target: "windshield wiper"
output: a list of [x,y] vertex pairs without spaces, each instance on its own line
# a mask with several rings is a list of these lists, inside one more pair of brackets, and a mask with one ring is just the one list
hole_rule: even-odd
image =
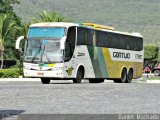
[[[49,63],[51,63],[51,61],[45,52],[42,54],[45,55]],[[45,46],[44,44],[43,51],[45,50]]]
[[32,59],[31,63],[33,63],[34,60],[37,55],[41,50],[42,42],[41,43],[39,49],[36,53]]

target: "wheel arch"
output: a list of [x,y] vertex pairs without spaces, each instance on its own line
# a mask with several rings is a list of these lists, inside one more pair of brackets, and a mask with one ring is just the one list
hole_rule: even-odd
[[83,79],[85,76],[85,69],[84,65],[80,64],[81,65],[78,65],[76,69],[76,73],[75,77],[77,76],[77,72],[80,68],[82,70],[83,74]]

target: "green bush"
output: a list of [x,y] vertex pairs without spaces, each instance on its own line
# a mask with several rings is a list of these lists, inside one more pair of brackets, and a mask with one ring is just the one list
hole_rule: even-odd
[[10,69],[1,69],[0,72],[0,78],[18,78],[20,76],[20,72],[19,68],[14,68]]
[[144,47],[144,59],[153,60],[153,59],[157,59],[158,57],[159,47],[155,45],[148,45]]

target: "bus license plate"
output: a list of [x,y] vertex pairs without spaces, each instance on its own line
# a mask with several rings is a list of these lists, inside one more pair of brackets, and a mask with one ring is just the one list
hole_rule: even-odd
[[45,74],[40,72],[38,73],[36,74],[38,75],[43,75]]

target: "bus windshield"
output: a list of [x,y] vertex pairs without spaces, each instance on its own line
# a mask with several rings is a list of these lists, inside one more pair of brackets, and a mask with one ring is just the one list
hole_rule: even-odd
[[60,48],[60,43],[61,39],[65,36],[65,28],[63,27],[30,27],[28,33],[27,37],[28,39],[26,40],[24,54],[24,62],[35,63],[53,63],[62,62],[63,60],[63,54],[61,49]]
[[61,49],[60,48],[60,40],[48,39],[50,40],[44,39],[30,39],[26,40],[26,41],[24,53],[24,62],[35,63],[53,63],[62,62],[63,60],[63,53]]

